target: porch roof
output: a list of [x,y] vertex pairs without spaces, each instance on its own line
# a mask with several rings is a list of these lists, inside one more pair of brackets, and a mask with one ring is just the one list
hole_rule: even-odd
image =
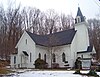
[[93,48],[92,44],[91,46],[88,46],[86,51],[77,52],[77,54],[85,53],[89,53],[92,52]]

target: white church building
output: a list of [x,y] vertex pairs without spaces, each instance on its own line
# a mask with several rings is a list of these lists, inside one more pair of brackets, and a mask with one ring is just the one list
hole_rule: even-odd
[[[59,65],[59,67],[64,68],[65,66],[65,61],[67,61],[69,65],[69,67],[73,67],[75,66],[75,62],[78,57],[81,57],[82,59],[82,67],[90,67],[91,64],[92,54],[96,52],[95,51],[94,47],[90,45],[88,31],[88,25],[85,20],[85,17],[83,16],[81,11],[79,7],[78,6],[77,16],[76,14],[75,23],[75,28],[63,31],[62,31],[55,33],[47,35],[37,35],[27,31],[24,31],[24,32],[17,44],[15,48],[17,48],[17,53],[11,55],[11,60],[10,64],[12,68],[24,68],[22,67],[31,68],[35,68],[35,67],[34,63],[37,58],[41,57],[41,59],[45,60],[48,64],[48,68],[51,67],[51,60],[52,59],[52,63],[58,63]],[[51,51],[52,49],[52,53],[51,55],[50,49]],[[52,58],[51,57],[53,54],[53,57]]]

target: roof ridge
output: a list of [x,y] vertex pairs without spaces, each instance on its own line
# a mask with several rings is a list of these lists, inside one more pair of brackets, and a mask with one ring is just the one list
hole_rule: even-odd
[[30,33],[34,35],[41,36],[47,36],[55,34],[60,33],[71,30],[74,30],[75,32],[75,28],[71,28],[73,29],[69,29],[57,32],[50,34],[44,35],[40,35],[27,31],[25,32]]

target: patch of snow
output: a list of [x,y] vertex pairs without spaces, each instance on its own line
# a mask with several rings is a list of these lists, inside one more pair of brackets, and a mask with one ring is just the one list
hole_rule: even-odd
[[12,69],[10,70],[14,71],[18,73],[19,72],[20,73],[28,71],[31,71],[33,69]]
[[[81,75],[72,74],[75,72],[73,71],[27,71],[29,72],[25,72],[18,75],[20,77],[68,77],[66,76],[73,77],[81,77]],[[13,76],[16,77],[18,76]]]
[[[36,71],[34,70],[33,72],[30,68],[29,70],[23,69],[25,70],[17,70],[17,72],[13,77],[81,77],[83,76],[76,74],[72,74],[76,71],[66,71],[68,70],[64,71],[48,71],[44,70]],[[80,71],[83,73],[88,73],[90,71]],[[99,76],[100,74],[100,72],[96,72],[98,73]],[[86,77],[88,76],[84,76],[82,77]],[[20,72],[22,73],[17,73],[19,72]]]

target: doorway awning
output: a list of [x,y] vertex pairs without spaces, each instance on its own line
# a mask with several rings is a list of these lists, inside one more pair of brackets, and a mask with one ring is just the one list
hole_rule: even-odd
[[25,51],[23,51],[23,52],[25,56],[29,56],[27,52]]

